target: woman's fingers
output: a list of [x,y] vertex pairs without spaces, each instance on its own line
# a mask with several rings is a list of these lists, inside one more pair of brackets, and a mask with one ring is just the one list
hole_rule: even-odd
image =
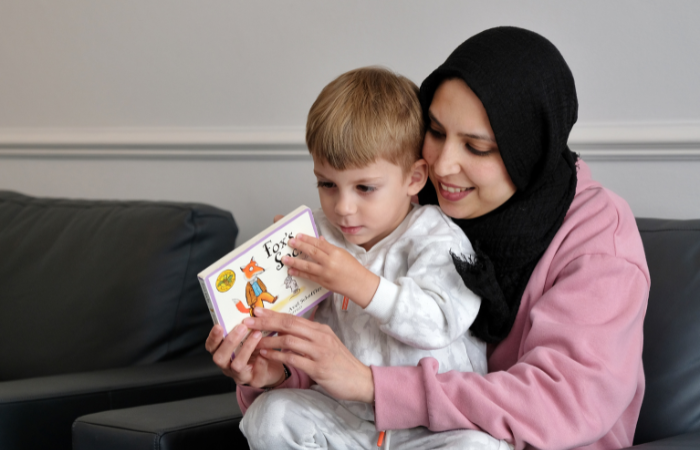
[[[328,326],[316,323],[300,317],[268,310],[261,310],[255,309],[255,318],[246,318],[244,323],[252,329],[275,331],[279,334],[275,336],[269,336],[261,340],[258,345],[262,355],[282,362],[289,363],[306,371],[307,367],[298,367],[297,357],[307,361],[321,361],[328,360],[337,352],[339,347],[346,351],[346,349]],[[282,355],[271,349],[278,349],[285,350]]]
[[220,325],[214,325],[207,338],[205,342],[205,347],[208,352],[212,355],[216,351],[223,340],[224,336],[223,329]]
[[[275,349],[290,351],[300,355],[308,357],[312,359],[317,360],[322,357],[319,344],[320,343],[313,340],[302,338],[288,334],[282,334],[284,335],[271,336],[261,340],[257,348],[266,350]],[[316,341],[321,340],[317,338]]]
[[263,308],[255,308],[254,312],[255,316],[243,320],[243,324],[248,328],[263,331],[268,331],[292,335],[304,338],[309,339],[312,334],[320,329],[322,325],[294,315],[282,313]]
[[257,356],[255,354],[257,345],[262,338],[262,333],[256,330],[251,332],[245,325],[240,324],[235,327],[231,331],[221,343],[213,355],[213,359],[216,365],[221,368],[224,374],[234,379],[237,384],[246,384],[250,382],[254,376],[253,369],[253,365]]
[[313,378],[313,374],[316,372],[318,365],[315,361],[305,356],[289,352],[284,352],[276,350],[266,349],[260,349],[260,355],[270,361],[276,361],[281,363],[301,370]]
[[[374,399],[374,388],[371,369],[356,358],[344,345],[328,326],[309,321],[303,318],[260,308],[255,308],[255,317],[245,319],[243,322],[249,329],[275,331],[280,335],[263,338],[258,345],[259,355],[271,361],[277,361],[302,370],[334,397],[338,399],[361,401],[371,403]],[[287,351],[276,351],[282,349]]]
[[[371,369],[356,358],[342,343],[328,326],[312,323],[308,327],[304,319],[281,321],[280,329],[285,328],[286,334],[262,339],[258,346],[260,355],[272,361],[277,361],[302,370],[334,397],[340,399],[368,402],[372,402],[374,397],[374,389]],[[269,313],[267,324],[276,323],[278,318]]]
[[238,373],[246,372],[252,370],[252,366],[250,364],[250,358],[259,342],[262,337],[261,331],[255,331],[251,332],[240,347],[230,361],[230,367],[233,372]]
[[231,332],[226,336],[212,355],[214,363],[223,370],[230,370],[231,358],[233,354],[240,345],[243,340],[248,333],[248,329],[244,324],[239,324],[231,330]]

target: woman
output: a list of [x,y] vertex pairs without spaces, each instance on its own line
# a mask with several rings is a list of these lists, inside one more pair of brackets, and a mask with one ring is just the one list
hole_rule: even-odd
[[[454,254],[455,263],[467,286],[482,297],[482,308],[470,331],[490,343],[489,372],[485,377],[470,373],[437,373],[437,362],[425,357],[417,367],[367,367],[359,363],[324,326],[265,310],[222,340],[221,328],[214,327],[206,344],[216,363],[229,375],[243,363],[228,359],[249,329],[278,331],[281,335],[262,339],[256,332],[240,348],[239,355],[250,355],[257,344],[263,357],[285,363],[292,375],[261,387],[304,387],[310,377],[338,399],[374,402],[377,430],[424,426],[434,431],[464,428],[479,429],[512,443],[514,447],[615,449],[631,445],[644,391],[642,360],[642,328],[649,288],[649,275],[634,218],[626,203],[591,179],[589,168],[567,148],[568,135],[577,117],[577,102],[573,78],[558,50],[542,36],[519,28],[505,27],[484,31],[466,41],[422,83],[420,94],[428,127],[423,149],[432,181],[420,195],[421,203],[436,203],[464,230],[477,249],[477,261],[464,261]],[[248,404],[261,390],[250,387],[238,390],[243,404]]]

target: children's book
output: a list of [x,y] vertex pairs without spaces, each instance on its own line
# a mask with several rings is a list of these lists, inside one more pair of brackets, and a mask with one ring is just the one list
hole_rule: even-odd
[[225,331],[225,335],[245,318],[252,316],[253,307],[262,307],[281,312],[302,315],[331,294],[328,290],[309,280],[290,276],[287,272],[287,267],[280,261],[284,255],[305,258],[304,254],[288,246],[288,241],[299,233],[319,237],[311,209],[305,206],[301,206],[226,255],[198,274],[198,278],[202,288],[214,323],[222,325]]

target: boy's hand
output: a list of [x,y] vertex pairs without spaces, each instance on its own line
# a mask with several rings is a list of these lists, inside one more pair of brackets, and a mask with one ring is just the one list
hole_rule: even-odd
[[205,344],[206,349],[212,354],[214,363],[222,369],[223,373],[232,378],[239,385],[247,385],[258,388],[268,388],[277,386],[284,381],[284,369],[282,363],[269,360],[262,356],[256,348],[262,337],[261,331],[250,331],[245,325],[239,324],[223,339],[223,329],[219,324],[213,327]]
[[286,256],[282,258],[282,262],[289,267],[289,274],[311,280],[332,291],[346,296],[355,303],[364,308],[370,303],[379,285],[380,278],[367,269],[348,252],[329,243],[323,238],[319,239],[309,236],[300,234],[288,242],[291,247],[299,250],[310,257],[314,261]]

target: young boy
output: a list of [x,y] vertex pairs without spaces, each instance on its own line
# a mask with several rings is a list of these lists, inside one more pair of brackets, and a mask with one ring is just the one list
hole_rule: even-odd
[[[485,345],[467,331],[477,314],[481,300],[466,288],[454,266],[451,254],[468,257],[474,253],[466,235],[436,206],[413,206],[410,198],[418,193],[427,181],[427,164],[420,157],[424,123],[415,85],[405,78],[381,68],[362,68],[345,73],[325,87],[313,105],[308,116],[306,140],[313,159],[322,210],[313,214],[323,239],[317,240],[307,236],[295,239],[294,245],[312,258],[285,259],[290,275],[312,279],[335,293],[319,305],[314,320],[329,325],[351,352],[365,365],[416,365],[422,357],[432,356],[440,362],[439,372],[451,370],[486,373]],[[372,404],[334,400],[317,385],[308,390],[288,389],[271,390],[254,400],[240,425],[252,448],[349,448],[375,448],[379,432],[374,428]],[[467,429],[434,434],[425,428],[392,431],[388,438],[396,448],[462,448],[466,445],[481,448],[499,448],[499,442],[484,433]]]

